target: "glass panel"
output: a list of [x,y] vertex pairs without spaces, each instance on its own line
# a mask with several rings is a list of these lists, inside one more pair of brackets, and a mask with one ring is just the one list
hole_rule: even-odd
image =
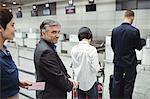
[[138,0],[138,3],[137,8],[140,9],[150,9],[150,0]]
[[138,1],[134,0],[130,0],[128,1],[124,1],[123,3],[122,10],[129,9],[133,9],[131,10],[136,9],[136,2]]
[[116,0],[116,10],[121,10],[132,9],[132,10],[137,8],[137,0]]

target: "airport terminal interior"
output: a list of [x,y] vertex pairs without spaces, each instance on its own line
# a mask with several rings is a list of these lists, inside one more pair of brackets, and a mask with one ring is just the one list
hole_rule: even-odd
[[[102,66],[104,66],[104,71],[105,75],[99,78],[99,82],[103,84],[102,95],[102,99],[110,99],[109,92],[109,78],[112,73],[113,75],[113,70],[114,66],[113,61],[113,56],[114,54],[111,47],[111,37],[112,29],[122,23],[124,11],[127,9],[132,9],[135,13],[135,19],[132,25],[136,27],[140,30],[140,36],[146,40],[146,45],[139,51],[136,50],[137,58],[139,63],[137,67],[137,75],[133,95],[133,99],[149,99],[150,93],[150,85],[149,87],[150,81],[150,42],[150,0],[0,0],[0,8],[8,8],[10,12],[12,12],[14,16],[16,30],[15,37],[13,41],[7,41],[5,45],[7,46],[12,55],[13,59],[18,67],[19,73],[19,78],[24,80],[25,79],[34,82],[36,81],[35,76],[35,68],[33,60],[34,52],[36,45],[40,39],[40,25],[43,20],[48,19],[52,19],[58,21],[61,25],[61,29],[60,36],[59,40],[57,44],[57,52],[65,65],[70,75],[73,76],[73,72],[71,67],[71,59],[70,52],[72,47],[79,43],[78,36],[78,31],[80,27],[86,26],[90,28],[93,34],[93,40],[91,44],[96,47],[98,54],[99,60]],[[20,99],[36,99],[35,91],[20,88]],[[72,99],[72,93],[70,92],[67,97],[67,99]]]

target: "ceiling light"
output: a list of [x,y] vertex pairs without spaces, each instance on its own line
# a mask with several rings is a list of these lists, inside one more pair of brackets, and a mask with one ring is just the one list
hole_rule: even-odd
[[12,12],[12,8],[11,9],[10,7],[9,12]]
[[13,1],[13,5],[16,5],[17,4],[16,1]]
[[89,0],[89,3],[94,3],[94,0]]
[[18,11],[21,11],[21,7],[18,7]]
[[4,7],[6,7],[6,4],[4,3],[1,5]]
[[69,0],[68,3],[68,4],[72,6],[73,4],[73,0]]
[[49,7],[49,3],[46,3],[45,6],[47,9]]
[[34,4],[32,7],[34,10],[38,7]]

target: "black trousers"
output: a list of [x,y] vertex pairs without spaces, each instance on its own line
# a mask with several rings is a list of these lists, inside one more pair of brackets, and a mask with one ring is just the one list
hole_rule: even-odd
[[77,89],[78,93],[78,99],[86,99],[86,95],[88,98],[89,99],[98,99],[98,82],[95,82],[91,89],[87,91],[84,91],[80,89]]
[[134,87],[134,85],[137,73],[136,68],[136,66],[125,66],[127,67],[123,66],[122,67],[120,66],[116,66],[115,64],[114,69],[113,79],[112,90],[112,99],[116,99],[120,98],[125,99],[132,99],[132,95]]

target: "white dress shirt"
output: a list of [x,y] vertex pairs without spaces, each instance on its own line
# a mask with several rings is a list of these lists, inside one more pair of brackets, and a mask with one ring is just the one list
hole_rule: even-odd
[[95,47],[90,45],[89,44],[87,41],[80,41],[79,44],[75,45],[72,49],[71,51],[72,63],[75,74],[75,81],[76,79],[79,83],[79,89],[84,90],[82,91],[87,91],[91,89],[94,84],[97,80],[96,75],[97,77],[97,73],[100,68],[98,57],[97,51]]

